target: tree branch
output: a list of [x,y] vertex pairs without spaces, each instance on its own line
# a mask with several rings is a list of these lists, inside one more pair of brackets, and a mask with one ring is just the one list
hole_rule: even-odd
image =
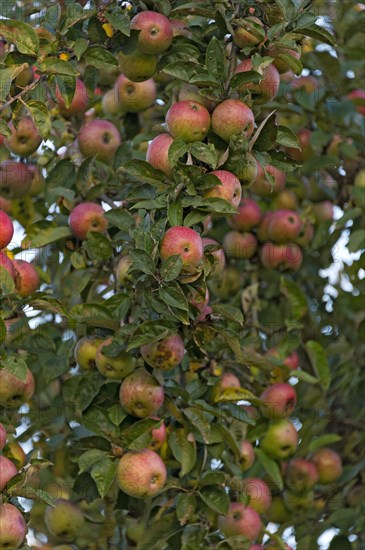
[[45,74],[38,79],[34,81],[23,89],[23,90],[6,102],[0,107],[0,113],[6,109],[14,102],[20,99],[29,92],[36,88],[38,85],[46,79],[46,78]]

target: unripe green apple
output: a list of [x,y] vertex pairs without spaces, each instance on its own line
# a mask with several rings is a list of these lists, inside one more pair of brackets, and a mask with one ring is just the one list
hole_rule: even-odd
[[117,80],[114,86],[114,92],[116,95],[117,100],[123,112],[128,112],[137,113],[147,109],[155,102],[157,95],[156,85],[153,79],[146,80],[146,81],[137,83],[130,80],[124,75],[120,75]]
[[267,512],[267,516],[269,521],[275,523],[284,523],[288,521],[291,517],[291,513],[286,507],[284,501],[281,497],[276,496],[273,497],[271,505]]
[[145,418],[155,415],[164,402],[164,389],[159,384],[155,378],[149,374],[146,370],[141,368],[137,370],[125,378],[121,385],[119,395],[121,404],[127,413],[138,418]]
[[68,542],[72,542],[76,537],[84,524],[84,517],[82,512],[76,503],[63,499],[58,499],[55,503],[54,507],[49,506],[46,508],[44,521],[49,532],[53,535],[61,538]]
[[260,444],[261,448],[274,459],[284,460],[294,454],[298,444],[298,434],[293,424],[288,420],[283,419],[274,421],[270,424],[264,437],[261,439]]
[[0,503],[0,549],[18,549],[23,544],[27,529],[25,521],[20,511],[14,506],[8,503],[4,504]]
[[164,486],[166,482],[167,476],[166,466],[158,454],[149,449],[144,449],[137,451],[130,451],[123,455],[119,461],[117,475],[118,482],[120,489],[128,495],[134,498],[138,498],[142,499],[155,496]]
[[129,55],[119,54],[119,57],[121,70],[125,77],[134,82],[142,82],[148,80],[153,77],[156,72],[158,60],[155,55],[146,54],[137,50]]
[[80,339],[77,343],[74,352],[74,357],[76,362],[83,371],[87,371],[92,370],[96,367],[95,359],[97,350],[100,345],[103,341],[103,338],[93,335],[91,336],[86,336]]
[[171,369],[177,367],[182,362],[185,352],[183,339],[179,334],[175,334],[157,342],[145,345],[141,347],[141,354],[145,362],[151,367],[163,370]]
[[103,352],[103,348],[111,344],[113,339],[110,337],[102,342],[97,349],[95,359],[96,366],[100,373],[104,375],[107,379],[120,380],[124,378],[133,371],[135,364],[135,358],[128,353],[124,351],[119,352],[117,356],[110,357]]

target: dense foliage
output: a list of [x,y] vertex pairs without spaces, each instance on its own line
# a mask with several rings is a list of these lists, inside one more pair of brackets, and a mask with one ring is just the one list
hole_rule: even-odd
[[[171,550],[287,548],[286,543],[301,550],[317,549],[319,536],[329,532],[330,549],[361,548],[364,542],[363,376],[360,363],[364,352],[364,215],[365,201],[364,75],[363,56],[365,5],[346,2],[199,0],[191,4],[178,0],[59,2],[30,0],[4,4],[1,9],[0,40],[0,337],[0,548],[42,548]],[[160,29],[146,36],[143,15]]]

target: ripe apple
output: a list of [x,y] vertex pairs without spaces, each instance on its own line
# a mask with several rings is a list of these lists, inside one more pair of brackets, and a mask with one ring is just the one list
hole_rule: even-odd
[[77,343],[74,352],[74,358],[76,362],[83,371],[87,371],[92,370],[96,367],[95,359],[97,350],[100,345],[103,341],[103,338],[93,335],[89,336],[86,336],[80,339]]
[[119,54],[119,59],[121,70],[125,77],[134,82],[142,82],[151,79],[155,75],[157,68],[158,58],[154,55],[142,53],[141,51],[137,50],[130,55]]
[[288,270],[293,272],[298,270],[302,264],[303,256],[301,250],[295,243],[285,244],[286,245],[280,244],[276,245],[272,243],[265,243],[260,250],[260,256],[263,266],[268,269]]
[[201,237],[197,232],[190,228],[182,226],[175,226],[168,229],[162,239],[160,249],[161,260],[164,261],[174,255],[178,255],[181,257],[184,267],[188,268],[195,267],[203,260],[203,245]]
[[248,259],[252,258],[255,254],[257,249],[257,240],[255,236],[251,233],[241,233],[237,231],[230,231],[225,235],[223,245],[226,255],[230,258],[244,259]]
[[4,211],[0,210],[0,249],[6,248],[11,241],[12,237],[13,237],[14,229],[12,221],[8,215]]
[[138,39],[138,49],[143,53],[148,54],[159,55],[169,48],[173,39],[173,29],[169,19],[162,14],[152,11],[142,11],[133,17],[130,23],[131,30],[139,30]]
[[23,117],[18,122],[16,128],[11,121],[9,124],[9,128],[13,134],[10,137],[5,139],[4,143],[11,153],[24,157],[28,157],[37,150],[42,141],[42,138],[38,130],[30,117]]
[[27,369],[26,378],[25,380],[21,380],[9,371],[3,368],[4,369],[0,369],[0,405],[6,408],[18,408],[24,403],[30,400],[34,392],[35,386],[33,375],[29,369]]
[[229,143],[231,138],[231,137],[244,135],[248,137],[252,135],[254,128],[255,119],[252,111],[246,104],[239,100],[235,99],[228,99],[221,102],[214,110],[212,114],[212,128],[216,134],[220,136],[224,140]]
[[6,270],[15,282],[15,280],[16,272],[13,263],[4,252],[0,251],[0,266]]
[[281,460],[285,459],[294,454],[298,444],[298,434],[293,424],[288,419],[274,420],[269,426],[265,435],[261,440],[260,445],[263,450],[273,458]]
[[335,481],[341,476],[342,472],[342,461],[340,455],[335,451],[329,448],[321,448],[313,455],[312,460],[318,472],[318,482],[321,484],[327,484],[331,483]]
[[268,55],[274,58],[273,63],[281,75],[291,69],[290,63],[284,58],[281,56],[285,56],[292,57],[298,60],[300,59],[300,53],[294,49],[288,48],[284,48],[273,46],[268,51]]
[[264,170],[260,164],[258,164],[258,174],[256,179],[253,183],[251,187],[252,192],[262,197],[269,197],[276,193],[281,191],[285,188],[286,177],[285,173],[271,165],[266,165],[265,169],[268,174],[271,175],[274,181],[272,185],[268,179]]
[[137,113],[147,109],[155,102],[157,95],[156,85],[154,80],[152,79],[137,83],[130,80],[123,74],[118,77],[118,78],[114,86],[116,97],[122,111],[127,112]]
[[54,507],[48,506],[46,507],[44,521],[49,532],[53,535],[61,538],[65,541],[70,542],[74,541],[74,540],[79,533],[85,522],[83,514],[81,510],[77,504],[68,500],[62,499],[57,499]]
[[233,173],[226,170],[216,170],[209,173],[215,176],[220,180],[221,184],[218,185],[208,190],[204,197],[214,197],[224,199],[237,209],[241,199],[242,191],[240,182],[236,176]]
[[30,189],[33,176],[33,172],[30,167],[30,166],[22,162],[18,162],[14,160],[5,160],[0,165],[0,194],[9,199],[20,198],[28,194]]
[[253,478],[247,478],[243,480],[242,485],[244,494],[249,498],[249,506],[255,510],[260,514],[265,513],[269,508],[271,504],[271,492],[269,486],[261,479],[251,477]]
[[284,209],[293,210],[297,210],[299,206],[297,195],[293,191],[286,189],[278,193],[273,199],[270,205],[276,210]]
[[138,418],[145,418],[155,415],[164,402],[164,388],[158,384],[157,380],[144,369],[140,368],[135,371],[124,379],[121,385],[119,394],[120,402],[127,413]]
[[239,24],[235,30],[234,35],[234,41],[236,45],[240,48],[245,48],[251,46],[256,46],[263,40],[265,36],[265,32],[263,24],[261,20],[254,16],[249,16],[245,18],[240,20]]
[[222,273],[226,263],[225,255],[222,246],[217,250],[210,251],[208,247],[215,246],[220,246],[218,242],[213,239],[206,237],[205,236],[202,240],[204,250],[208,249],[206,253],[210,254],[214,259],[215,263],[213,269],[211,273],[212,276]]
[[[12,212],[12,201],[0,196],[0,209],[8,214],[11,214]],[[0,178],[1,176],[1,171],[0,173]],[[1,188],[0,191],[1,193]]]
[[300,233],[302,225],[301,219],[297,213],[291,210],[285,209],[277,210],[271,218],[268,227],[268,236],[270,241],[281,243],[291,242],[296,240]]
[[226,516],[219,516],[218,521],[218,527],[226,537],[230,537],[243,535],[252,542],[258,537],[262,527],[262,523],[259,515],[253,508],[244,506],[244,504],[238,502],[230,504],[228,512]]
[[39,276],[33,264],[23,260],[13,260],[13,264],[16,272],[15,279],[15,285],[17,290],[22,297],[26,297],[30,295],[34,292],[39,288],[40,281]]
[[151,367],[163,370],[171,369],[177,367],[182,361],[185,353],[184,342],[180,334],[175,334],[157,342],[142,346],[140,350],[144,361]]
[[[255,103],[259,105],[272,101],[278,92],[280,83],[280,76],[278,71],[275,66],[271,64],[263,70],[263,77],[259,83],[246,83],[241,85],[238,89],[239,92],[243,92],[246,90],[250,90]],[[237,66],[235,70],[235,74],[253,70],[252,61],[251,59],[246,59]]]
[[0,423],[0,450],[1,452],[6,443],[7,435],[7,433],[3,425],[3,424]]
[[298,458],[291,460],[285,472],[285,482],[289,489],[301,492],[311,490],[318,481],[318,473],[315,465],[309,460],[302,458]]
[[278,419],[290,416],[294,410],[297,402],[297,396],[295,390],[291,385],[284,382],[280,382],[266,388],[264,392],[261,394],[260,399],[263,404],[261,410],[263,416],[273,419]]
[[350,100],[354,103],[357,112],[365,116],[365,90],[361,89],[356,89],[352,91],[345,97]]
[[76,81],[76,86],[74,95],[70,103],[69,107],[66,107],[65,102],[63,98],[60,90],[57,85],[55,92],[58,104],[59,111],[61,115],[67,118],[85,113],[88,107],[89,100],[86,87],[82,80],[78,78]]
[[146,156],[146,160],[155,168],[163,171],[169,176],[172,174],[172,170],[169,159],[168,154],[169,149],[174,140],[168,133],[164,133],[155,137],[149,144]]
[[243,440],[240,444],[239,449],[240,447],[240,462],[241,470],[244,472],[250,469],[253,464],[255,460],[255,456],[253,447],[251,443],[247,440]]
[[247,232],[258,226],[261,220],[262,216],[261,208],[258,203],[254,200],[250,198],[242,198],[238,208],[237,214],[230,216],[229,221],[230,225],[235,229],[239,231]]
[[[167,433],[166,427],[165,423],[162,423],[160,427],[152,429],[152,439],[149,445],[148,444],[148,448],[155,451],[159,449],[164,443],[166,441]],[[161,420],[157,417],[150,417],[155,420]]]
[[7,503],[4,504],[0,503],[0,548],[5,549],[17,549],[22,545],[27,531],[26,524],[22,514],[16,507],[11,504]]
[[135,364],[135,358],[128,353],[124,351],[119,352],[117,356],[110,357],[103,352],[103,348],[111,344],[113,339],[111,337],[104,340],[97,349],[95,357],[95,363],[98,370],[102,375],[109,379],[120,380],[133,371]]
[[131,275],[128,273],[130,268],[133,264],[131,257],[129,255],[125,255],[120,258],[116,267],[116,276],[118,285],[122,287],[126,287],[131,281]]
[[122,113],[123,111],[122,107],[118,99],[117,91],[113,88],[113,89],[106,91],[102,97],[101,103],[101,107],[104,114],[114,116]]
[[313,204],[312,209],[315,216],[317,222],[330,221],[334,220],[333,219],[334,211],[332,202],[328,200],[326,200],[315,204]]
[[181,137],[185,142],[203,141],[207,134],[210,127],[211,121],[209,112],[201,103],[186,100],[177,102],[171,106],[166,115],[166,122],[169,133],[174,137]]
[[87,238],[89,231],[103,233],[107,230],[108,222],[104,215],[104,210],[100,204],[89,202],[83,202],[76,206],[70,213],[68,222],[71,230],[75,237],[81,240],[85,240]]
[[7,484],[13,477],[17,475],[18,471],[15,465],[9,459],[2,455],[0,455],[0,492],[3,492]]
[[159,455],[152,450],[148,449],[144,449],[136,451],[130,451],[123,455],[119,461],[117,473],[117,478],[120,489],[129,496],[142,499],[154,497],[164,486],[167,478],[166,466]]
[[82,126],[78,134],[78,143],[80,151],[84,157],[91,157],[95,156],[96,159],[107,164],[111,164],[114,158],[115,153],[121,143],[120,133],[114,124],[106,120],[99,119],[95,119],[88,122]]

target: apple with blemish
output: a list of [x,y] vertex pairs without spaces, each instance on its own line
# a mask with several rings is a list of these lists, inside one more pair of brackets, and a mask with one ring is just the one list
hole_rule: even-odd
[[260,19],[254,16],[249,16],[245,18],[240,20],[234,32],[234,41],[236,45],[240,48],[252,47],[258,45],[264,39],[265,35],[264,25]]
[[16,272],[15,279],[15,285],[17,290],[22,297],[28,297],[39,288],[40,283],[40,279],[36,269],[33,264],[23,260],[13,260],[13,264]]
[[123,381],[120,388],[119,396],[121,404],[127,413],[138,418],[146,418],[151,416],[155,416],[158,411],[164,403],[164,390],[153,376],[151,376],[145,369],[141,368],[135,371],[126,377]]
[[98,370],[102,375],[109,379],[116,380],[120,380],[125,377],[133,371],[135,366],[135,358],[124,350],[120,351],[116,356],[109,356],[103,349],[112,343],[113,339],[110,337],[103,341],[96,350],[95,359],[95,363]]
[[141,355],[146,363],[153,368],[164,370],[168,370],[177,367],[182,362],[185,352],[183,339],[178,333],[154,343],[148,344],[141,347]]

